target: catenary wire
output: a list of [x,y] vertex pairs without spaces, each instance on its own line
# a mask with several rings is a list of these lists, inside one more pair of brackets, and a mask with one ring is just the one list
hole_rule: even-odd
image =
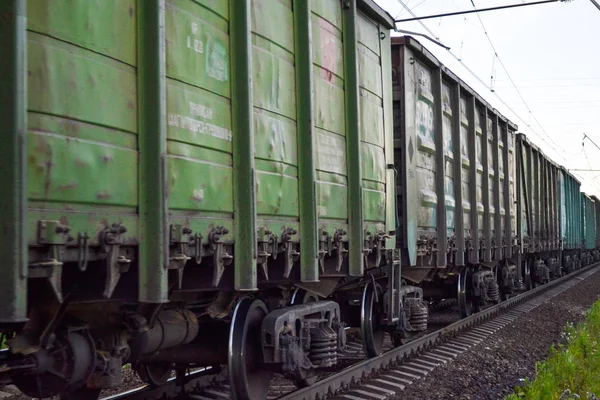
[[[499,96],[497,92],[492,92],[500,102],[520,120],[528,126],[532,132],[554,151],[561,158],[566,161],[560,152],[531,126],[532,125],[522,117],[509,105]],[[462,65],[478,82],[486,88],[491,91],[491,88],[465,63],[450,50],[448,49],[448,53]],[[397,2],[411,14],[415,18],[417,18],[416,14],[406,4],[403,0],[397,0]],[[423,21],[419,20],[417,22],[433,37],[438,37]]]

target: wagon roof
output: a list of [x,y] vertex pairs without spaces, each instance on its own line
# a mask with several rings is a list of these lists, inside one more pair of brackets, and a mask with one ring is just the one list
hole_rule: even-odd
[[360,10],[372,19],[376,20],[387,28],[390,29],[395,29],[395,24],[394,20],[391,15],[378,5],[372,0],[358,0],[357,3],[359,10]]

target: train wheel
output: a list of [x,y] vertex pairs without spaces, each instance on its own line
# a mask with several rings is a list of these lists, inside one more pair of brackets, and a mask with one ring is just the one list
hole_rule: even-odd
[[471,279],[472,271],[469,267],[464,267],[461,271],[459,276],[457,288],[459,311],[460,309],[461,318],[465,318],[471,315],[475,311],[475,307],[474,300],[472,297],[470,287],[471,289]]
[[136,365],[135,370],[142,381],[152,386],[161,386],[167,383],[172,374],[173,367],[171,363],[163,363],[141,364],[141,363]]
[[262,346],[261,339],[261,328],[262,322],[268,312],[266,306],[262,301],[245,298],[238,303],[235,310],[230,330],[229,340],[228,361],[229,379],[233,398],[237,400],[250,400],[266,398],[271,378],[273,373],[263,368]]
[[382,328],[381,320],[383,315],[383,297],[380,287],[373,282],[369,282],[364,288],[361,309],[361,326],[363,345],[364,351],[368,358],[376,357],[382,353],[383,343],[385,336],[385,332]]
[[313,293],[307,291],[301,288],[296,288],[292,296],[290,303],[291,306],[299,305],[318,301],[319,299],[317,295]]
[[101,389],[94,389],[83,387],[76,390],[71,391],[61,394],[60,400],[96,400],[100,398]]

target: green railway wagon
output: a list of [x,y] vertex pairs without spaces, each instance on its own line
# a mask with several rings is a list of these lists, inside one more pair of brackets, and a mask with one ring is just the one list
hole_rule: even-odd
[[596,213],[595,200],[583,192],[581,193],[582,205],[582,228],[583,230],[582,235],[583,239],[581,259],[584,266],[592,263],[598,256],[596,246]]
[[592,199],[594,203],[595,213],[596,222],[595,226],[596,234],[596,248],[600,248],[600,200],[599,198],[595,196],[591,196]]
[[[499,298],[501,289],[490,284],[490,296],[472,287],[465,287],[467,281],[480,286],[496,280],[496,276],[513,276],[516,281],[519,274],[515,265],[511,260],[517,253],[516,239],[517,235],[515,140],[516,125],[503,116],[444,65],[418,41],[411,37],[406,36],[392,39],[392,58],[394,82],[395,144],[396,167],[399,172],[397,183],[397,202],[400,224],[398,243],[402,256],[402,275],[408,281],[422,286],[426,297],[436,299],[454,297],[458,291],[462,315],[468,315],[472,307],[478,307],[483,298]],[[472,265],[485,264],[485,268],[474,270]],[[511,286],[507,279],[501,286]]]
[[581,185],[580,181],[576,178],[563,167],[561,169],[559,179],[560,207],[560,221],[563,259],[562,264],[566,271],[571,271],[581,266],[580,253],[582,245],[582,212],[580,192]]
[[595,262],[600,261],[600,199],[595,196],[590,196],[594,203],[595,223],[595,245],[592,251],[592,256]]
[[[305,385],[306,371],[285,366],[278,338],[280,325],[294,309],[294,328],[322,323],[336,335],[344,335],[342,315],[353,314],[363,330],[367,355],[379,354],[383,336],[373,333],[381,322],[373,315],[383,304],[387,281],[392,283],[386,324],[395,327],[407,320],[400,316],[410,289],[400,292],[400,272],[387,279],[378,267],[399,268],[395,248],[396,221],[390,42],[393,19],[371,0],[59,0],[9,0],[0,2],[0,108],[3,120],[0,137],[0,169],[3,179],[0,195],[0,227],[5,239],[0,244],[0,332],[18,336],[0,356],[5,373],[26,358],[39,356],[58,363],[49,345],[77,353],[77,357],[61,357],[62,379],[42,372],[34,379],[25,371],[14,383],[25,393],[39,398],[62,394],[93,397],[102,389],[120,384],[120,365],[131,361],[148,383],[158,384],[170,376],[170,362],[199,365],[228,364],[232,392],[236,398],[261,398],[268,385],[264,372],[280,368]],[[297,309],[315,297],[326,298],[351,281],[359,282],[345,292],[347,302],[323,301]],[[262,350],[259,361],[272,367],[246,368],[251,353]],[[35,352],[15,345],[24,342],[43,343]],[[212,359],[189,359],[195,354],[214,354]],[[177,350],[180,345],[203,346],[192,351]],[[303,319],[321,312],[321,323]],[[71,324],[75,316],[83,328],[74,332]],[[43,335],[58,334],[50,345]],[[423,307],[418,297],[411,300],[415,307]]]
[[527,260],[529,272],[532,277],[532,282],[540,284],[562,275],[561,254],[559,191],[560,167],[545,155],[542,150],[535,145],[524,134],[519,134],[517,138],[517,151],[519,163],[518,183],[520,196],[518,209],[520,217],[519,223],[524,253],[528,254]]

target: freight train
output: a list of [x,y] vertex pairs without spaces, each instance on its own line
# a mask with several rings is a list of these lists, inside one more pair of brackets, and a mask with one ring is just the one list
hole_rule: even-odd
[[412,37],[393,37],[394,20],[371,0],[129,0],[81,1],[9,0],[0,2],[0,130],[0,227],[3,234],[0,246],[0,386],[13,383],[25,394],[36,398],[97,399],[101,390],[120,386],[123,365],[130,363],[144,381],[156,386],[188,368],[211,366],[226,370],[234,399],[264,399],[272,373],[282,373],[300,386],[310,385],[320,370],[337,366],[349,327],[359,329],[367,357],[380,355],[386,333],[398,344],[427,330],[429,303],[456,297],[463,317],[599,259],[600,201],[580,193],[580,183],[563,167],[553,162],[509,121]]

